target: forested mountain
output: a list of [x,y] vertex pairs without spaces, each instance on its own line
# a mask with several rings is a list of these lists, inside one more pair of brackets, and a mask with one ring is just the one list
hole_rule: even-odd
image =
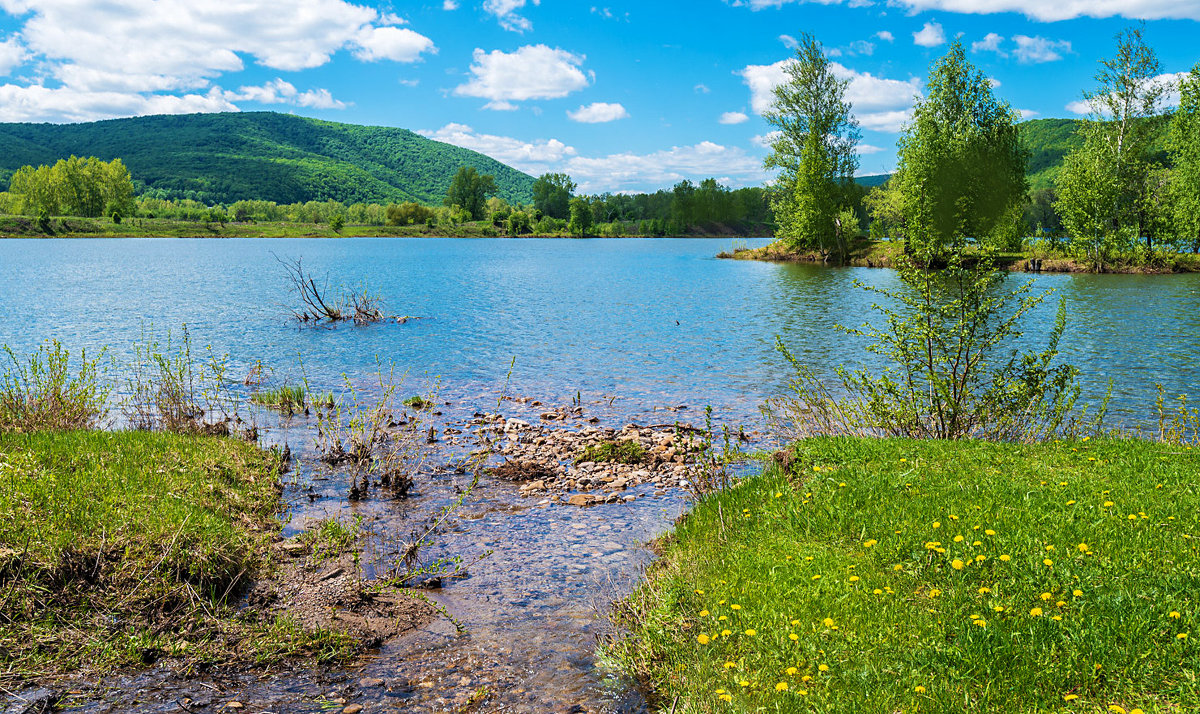
[[0,123],[0,189],[6,186],[12,172],[24,165],[48,165],[72,155],[123,160],[147,195],[165,198],[189,198],[212,204],[253,198],[288,203],[316,200],[375,203],[414,201],[440,205],[455,172],[464,164],[494,177],[501,198],[518,203],[531,202],[533,178],[480,153],[431,140],[404,129],[343,124],[271,112],[151,116],[75,124]]

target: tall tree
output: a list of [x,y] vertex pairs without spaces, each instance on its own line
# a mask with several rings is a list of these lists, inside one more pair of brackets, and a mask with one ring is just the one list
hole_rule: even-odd
[[780,237],[795,248],[820,250],[826,258],[834,252],[845,258],[846,248],[835,220],[846,204],[846,187],[851,184],[859,162],[855,150],[861,135],[857,122],[851,114],[851,104],[845,97],[848,81],[838,77],[821,44],[812,35],[806,34],[800,38],[795,57],[784,66],[788,80],[775,88],[772,108],[763,116],[777,133],[765,162],[766,168],[781,170],[771,197]]
[[1020,116],[1006,103],[995,98],[989,78],[967,61],[962,43],[956,40],[946,55],[933,64],[927,84],[927,97],[918,103],[899,143],[899,167],[890,182],[897,189],[908,249],[937,260],[971,240],[986,243],[1009,243],[1019,233],[1022,206],[1028,187],[1026,172],[1028,157],[1016,127]]
[[577,187],[568,175],[563,173],[546,173],[539,177],[533,184],[534,207],[545,215],[549,217],[566,220],[569,216],[569,204]]
[[[1145,43],[1142,27],[1127,29],[1117,36],[1116,56],[1101,61],[1101,70],[1096,74],[1097,88],[1083,94],[1091,109],[1091,117],[1079,127],[1085,141],[1066,160],[1060,176],[1060,197],[1057,206],[1075,248],[1098,264],[1106,260],[1112,251],[1130,249],[1143,233],[1145,225],[1154,221],[1144,213],[1155,202],[1147,200],[1147,191],[1155,186],[1150,176],[1155,167],[1150,159],[1151,139],[1149,118],[1157,115],[1166,87],[1156,79],[1160,72],[1160,65],[1153,50]],[[1088,178],[1099,173],[1107,174],[1105,195],[1097,195]]]
[[474,167],[462,166],[456,173],[450,185],[444,202],[446,206],[456,206],[470,213],[472,220],[482,220],[487,217],[486,200],[499,192],[493,176],[489,174],[480,174]]
[[1169,133],[1168,148],[1175,171],[1172,186],[1174,226],[1181,245],[1194,252],[1200,252],[1200,63],[1180,82],[1180,103],[1173,116]]
[[593,215],[591,207],[586,199],[579,197],[575,197],[570,201],[569,208],[570,216],[568,228],[571,234],[577,237],[585,237],[591,230],[593,223]]

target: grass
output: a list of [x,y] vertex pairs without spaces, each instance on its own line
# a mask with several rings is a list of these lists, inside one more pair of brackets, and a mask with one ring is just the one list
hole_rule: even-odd
[[647,455],[645,449],[637,441],[611,441],[587,446],[583,452],[576,458],[576,463],[589,462],[604,462],[626,464],[638,464],[644,461]]
[[787,476],[777,468],[701,500],[665,543],[663,556],[647,583],[617,609],[629,636],[608,646],[607,655],[644,680],[664,706],[687,712],[1135,712],[1181,712],[1199,709],[1200,620],[1200,450],[1131,440],[1091,440],[1032,445],[839,438],[818,438],[796,444]]
[[163,433],[80,431],[0,434],[0,687],[69,672],[100,673],[127,666],[149,664],[164,656],[177,656],[190,663],[272,659],[302,650],[327,659],[346,649],[345,638],[329,633],[303,632],[286,620],[259,621],[237,615],[231,604],[241,589],[270,568],[269,543],[278,531],[281,504],[275,456],[240,441]]

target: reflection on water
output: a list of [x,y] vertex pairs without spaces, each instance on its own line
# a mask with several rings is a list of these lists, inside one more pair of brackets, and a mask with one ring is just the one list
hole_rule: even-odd
[[[108,346],[118,361],[128,357],[145,324],[163,330],[187,323],[195,343],[231,354],[238,375],[260,359],[280,381],[306,374],[313,389],[339,389],[344,375],[361,384],[381,361],[411,375],[406,392],[439,382],[449,418],[465,418],[476,410],[494,410],[500,389],[562,405],[578,397],[608,425],[700,420],[706,404],[724,421],[754,426],[758,405],[784,387],[789,374],[774,349],[776,335],[821,373],[868,360],[861,343],[832,329],[834,324],[857,326],[867,319],[875,296],[853,286],[856,280],[885,286],[896,282],[890,271],[714,260],[725,240],[459,240],[417,239],[271,240],[26,240],[0,241],[0,341],[22,353],[53,336],[73,349]],[[445,710],[484,681],[503,690],[489,705],[505,711],[565,710],[581,702],[593,711],[636,711],[643,705],[627,686],[597,670],[592,654],[605,603],[628,591],[650,554],[639,546],[664,531],[685,506],[679,495],[649,495],[632,503],[587,509],[536,505],[505,483],[485,483],[429,555],[487,556],[471,567],[471,577],[448,584],[434,597],[470,629],[464,637],[444,622],[387,648],[356,673],[301,673],[264,681],[234,679],[156,688],[154,674],[117,684],[112,700],[87,711],[173,711],[172,698],[217,686],[226,694],[271,703],[271,711],[314,711],[314,702],[337,695],[395,710]],[[1200,394],[1200,276],[1043,275],[1036,284],[1053,289],[1066,301],[1070,320],[1062,355],[1082,368],[1087,398],[1096,401],[1113,378],[1115,410],[1130,423],[1148,422],[1156,382],[1174,393]],[[370,284],[393,312],[427,318],[402,325],[310,329],[288,322],[288,284],[275,256],[298,257],[336,282]],[[423,479],[415,503],[369,501],[348,506],[338,481],[320,482],[315,502],[291,490],[292,532],[316,517],[355,512],[383,539],[408,535],[417,516],[450,501],[463,477],[441,471]],[[1054,318],[1054,299],[1027,318],[1028,343],[1036,346]],[[268,437],[301,445],[312,437],[301,424]],[[359,687],[362,677],[384,681],[384,690]],[[687,405],[685,411],[653,411]]]

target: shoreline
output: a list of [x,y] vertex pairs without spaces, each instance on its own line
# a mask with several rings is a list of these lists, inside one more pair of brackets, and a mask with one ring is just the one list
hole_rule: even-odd
[[[1120,263],[1102,266],[1099,271],[1066,255],[1050,255],[1025,252],[1021,253],[1002,253],[997,257],[996,267],[1012,272],[1156,275],[1168,275],[1200,272],[1200,254],[1179,254],[1164,258],[1169,264],[1144,264]],[[898,241],[861,240],[852,245],[850,258],[842,265],[823,258],[817,251],[800,251],[789,249],[778,241],[758,249],[744,248],[721,252],[715,257],[722,259],[815,265],[826,267],[842,267],[893,268],[902,253],[902,244]]]

